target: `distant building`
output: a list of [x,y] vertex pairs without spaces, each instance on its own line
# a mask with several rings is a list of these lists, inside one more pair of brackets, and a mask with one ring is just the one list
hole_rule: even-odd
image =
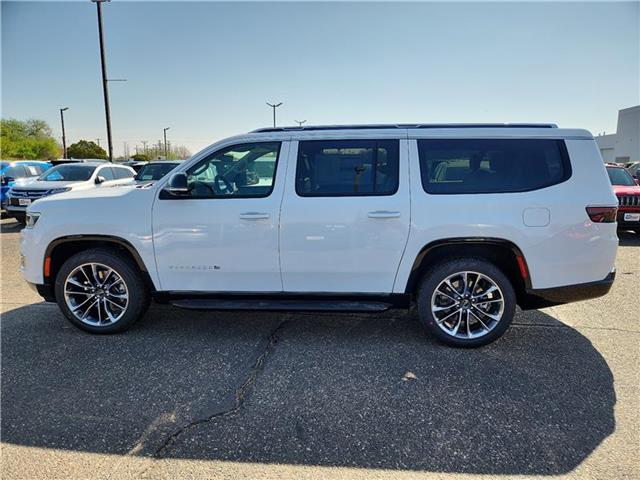
[[602,157],[605,162],[625,163],[636,161],[640,161],[640,105],[624,109],[618,111],[617,130],[615,134],[603,135],[596,136],[595,138],[600,150]]

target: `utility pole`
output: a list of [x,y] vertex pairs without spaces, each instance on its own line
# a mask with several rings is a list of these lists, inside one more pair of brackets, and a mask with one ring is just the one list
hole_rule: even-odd
[[102,146],[100,144],[101,140],[100,138],[96,138],[95,141],[98,146]]
[[170,128],[171,127],[167,127],[163,129],[164,141],[164,146],[165,160],[169,159],[168,158],[167,141],[166,133]]
[[141,142],[143,146],[143,150],[144,154],[147,154],[147,147],[148,141],[144,140],[141,141]]
[[297,121],[299,120],[293,120],[299,125],[297,126],[302,127],[303,124],[307,122],[307,120]]
[[113,162],[113,151],[111,127],[110,111],[108,89],[108,83],[106,65],[106,58],[104,46],[104,39],[102,15],[101,7],[103,2],[107,2],[111,0],[90,0],[96,4],[97,8],[98,27],[99,33],[100,52],[102,76],[103,92],[104,100],[107,131],[108,151],[108,157],[110,162]]
[[276,108],[280,107],[283,103],[281,102],[277,104],[272,104],[268,102],[265,103],[273,109],[273,126],[275,129],[276,125]]
[[62,131],[63,153],[63,158],[66,159],[67,157],[66,136],[65,132],[64,117],[64,113],[62,113],[70,108],[68,107],[63,107],[65,108],[60,108],[61,124]]

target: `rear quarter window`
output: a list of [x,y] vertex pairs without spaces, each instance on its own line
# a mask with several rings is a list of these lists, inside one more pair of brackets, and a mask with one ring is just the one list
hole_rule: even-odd
[[564,140],[546,139],[426,139],[417,141],[421,173],[422,184],[425,191],[431,194],[460,194],[520,192],[540,189],[563,182],[571,176],[571,168]]

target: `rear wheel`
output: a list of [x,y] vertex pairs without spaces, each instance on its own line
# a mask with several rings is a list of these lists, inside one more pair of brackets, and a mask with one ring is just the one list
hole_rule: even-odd
[[515,313],[516,299],[515,293],[510,281],[503,272],[490,262],[475,258],[463,258],[440,263],[425,274],[418,291],[417,302],[420,322],[427,331],[443,343],[458,347],[474,347],[487,344],[502,336],[509,326]]
[[70,322],[79,328],[92,333],[114,333],[124,331],[133,325],[144,313],[148,307],[150,295],[139,270],[130,266],[130,262],[116,251],[107,249],[90,249],[72,256],[63,265],[56,276],[55,291],[57,303]]

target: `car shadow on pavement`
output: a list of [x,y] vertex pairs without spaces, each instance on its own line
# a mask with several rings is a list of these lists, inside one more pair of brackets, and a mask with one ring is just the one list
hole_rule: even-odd
[[110,454],[270,463],[498,474],[560,474],[574,469],[615,429],[613,376],[603,358],[585,336],[540,311],[519,312],[513,326],[501,340],[481,349],[464,350],[445,347],[424,336],[413,317],[398,311],[375,316],[345,315],[190,312],[154,305],[144,320],[124,335],[94,336],[79,331],[65,322],[55,305],[40,303],[8,311],[1,316],[2,380],[1,419],[2,441],[18,445]]

